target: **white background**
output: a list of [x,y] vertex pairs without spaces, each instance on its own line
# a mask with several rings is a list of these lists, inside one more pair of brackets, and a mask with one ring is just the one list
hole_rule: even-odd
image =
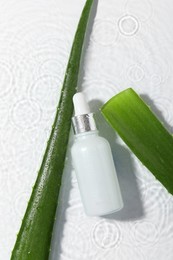
[[[111,97],[125,88],[133,87],[151,107],[169,130],[173,129],[173,36],[172,24],[173,2],[169,0],[145,0],[141,1],[137,0],[99,0],[96,12],[96,3],[93,11],[85,45],[85,57],[82,62],[81,74],[79,82],[79,89],[84,91],[93,111],[97,113],[97,122],[100,129],[100,133],[110,141],[124,200],[124,209],[120,212],[105,218],[90,218],[85,216],[81,202],[75,175],[68,152],[64,174],[60,205],[57,214],[57,220],[52,249],[50,258],[54,260],[158,260],[173,260],[173,199],[162,186],[131,153],[125,145],[105,122],[98,112],[98,108]],[[85,1],[81,0],[0,0],[0,259],[8,260],[15,241],[42,158],[53,120],[75,30]]]

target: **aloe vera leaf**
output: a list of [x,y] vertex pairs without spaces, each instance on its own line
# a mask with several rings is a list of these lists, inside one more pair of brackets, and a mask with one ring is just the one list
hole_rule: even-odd
[[51,239],[55,215],[63,170],[70,129],[73,110],[72,97],[76,93],[82,48],[90,12],[94,0],[87,0],[81,16],[75,36],[66,72],[60,99],[55,119],[47,146],[35,185],[34,185],[31,197],[29,201],[25,215],[12,253],[11,260],[48,260]]
[[173,139],[170,133],[165,129],[163,125],[152,112],[148,106],[144,102],[137,94],[133,89],[129,88],[115,96],[106,103],[101,109],[102,114],[110,124],[117,132],[124,141],[138,158],[153,174],[165,187],[173,195]]

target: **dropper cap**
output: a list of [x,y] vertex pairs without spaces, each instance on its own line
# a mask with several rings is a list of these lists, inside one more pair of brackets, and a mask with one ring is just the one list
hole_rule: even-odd
[[74,105],[75,115],[72,119],[72,123],[75,135],[76,134],[78,134],[86,132],[93,131],[97,130],[94,118],[93,113],[90,112],[90,109],[88,104],[86,101],[84,94],[80,92],[79,92],[73,96],[73,101]]
[[80,92],[79,92],[73,96],[73,105],[74,103],[75,116],[86,114],[89,114],[90,113],[90,109],[88,103],[86,102],[84,94]]

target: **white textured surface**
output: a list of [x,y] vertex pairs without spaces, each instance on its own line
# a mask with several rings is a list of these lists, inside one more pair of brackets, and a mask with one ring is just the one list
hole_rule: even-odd
[[[10,252],[13,246],[37,173],[51,128],[72,41],[79,17],[85,1],[81,0],[17,0],[0,0],[0,123],[0,259],[5,260],[10,259]],[[75,176],[69,156],[64,174],[60,205],[57,215],[58,221],[56,227],[58,231],[53,244],[51,259],[56,260],[150,260],[173,260],[173,198],[166,191],[129,151],[110,128],[103,121],[98,113],[98,122],[101,133],[108,138],[111,143],[123,196],[125,206],[122,211],[106,218],[89,218],[85,216],[81,203]],[[120,91],[128,87],[132,87],[139,92],[165,124],[171,132],[173,128],[173,70],[173,35],[172,24],[173,2],[169,0],[145,0],[141,1],[137,0],[99,0],[97,11],[90,39],[87,43],[83,68],[81,72],[80,85],[90,103],[92,109],[96,111],[101,104]]]

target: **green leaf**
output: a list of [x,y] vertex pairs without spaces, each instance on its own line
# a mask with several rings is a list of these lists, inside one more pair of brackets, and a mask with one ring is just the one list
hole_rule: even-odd
[[76,91],[82,50],[87,24],[93,1],[94,0],[87,0],[81,16],[73,44],[66,72],[60,99],[55,119],[40,170],[39,170],[38,175],[23,221],[12,253],[11,260],[48,260],[52,232],[60,187],[68,141],[71,124],[71,120],[73,109],[72,98]]
[[129,88],[115,96],[106,103],[101,109],[102,114],[110,124],[118,133],[124,141],[129,147],[132,151],[139,159],[153,174],[165,187],[173,195],[173,139],[171,135],[164,127],[163,125],[152,112],[148,106],[144,102],[135,92],[133,89]]

